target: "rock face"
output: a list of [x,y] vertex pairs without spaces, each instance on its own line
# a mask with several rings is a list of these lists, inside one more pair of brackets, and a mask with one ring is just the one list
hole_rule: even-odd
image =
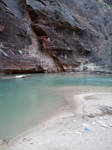
[[71,71],[78,67],[82,64],[90,63],[112,69],[112,1],[110,0],[60,0],[0,0],[0,72],[11,73],[17,73],[40,72],[50,72]]

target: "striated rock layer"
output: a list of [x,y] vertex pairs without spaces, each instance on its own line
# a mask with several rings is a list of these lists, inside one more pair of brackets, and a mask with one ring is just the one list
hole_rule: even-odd
[[51,72],[72,71],[83,64],[87,64],[92,63],[97,66],[101,66],[105,68],[112,69],[112,0],[61,0],[0,0],[0,72],[11,73],[18,73],[41,72]]

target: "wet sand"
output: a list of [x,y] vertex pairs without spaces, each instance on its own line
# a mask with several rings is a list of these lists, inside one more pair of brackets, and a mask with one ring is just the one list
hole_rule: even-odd
[[[13,144],[11,142],[6,150],[61,150],[99,150],[99,149],[106,150],[111,150],[112,148],[112,116],[111,112],[112,102],[112,87],[105,87],[83,86],[76,86],[78,87],[70,86],[72,87],[57,88],[57,92],[61,92],[63,94],[64,98],[68,105],[67,105],[63,108],[61,110],[58,114],[44,122],[37,127],[26,134],[25,134],[20,138],[16,140]],[[106,111],[104,111],[104,108],[106,108]]]

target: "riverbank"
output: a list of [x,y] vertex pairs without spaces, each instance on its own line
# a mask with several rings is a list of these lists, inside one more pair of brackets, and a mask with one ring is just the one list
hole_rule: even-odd
[[111,90],[107,89],[108,92],[101,92],[86,93],[86,94],[82,93],[74,96],[72,100],[72,104],[69,100],[69,104],[70,102],[72,106],[70,110],[70,106],[61,113],[55,117],[44,123],[37,129],[33,130],[25,136],[16,141],[13,145],[8,148],[7,150],[56,150],[75,150],[73,149],[81,150],[85,150],[83,149],[90,150],[100,150],[98,149],[107,150],[111,150],[112,148],[112,120],[111,116],[112,110],[112,97]]

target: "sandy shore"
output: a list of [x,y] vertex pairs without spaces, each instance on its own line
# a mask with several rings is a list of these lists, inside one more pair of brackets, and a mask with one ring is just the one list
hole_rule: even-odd
[[37,128],[23,137],[22,137],[16,141],[13,145],[9,146],[6,150],[76,150],[100,150],[98,149],[107,150],[112,150],[112,95],[111,88],[109,91],[107,88],[107,92],[102,91],[104,90],[99,90],[99,92],[88,92],[79,94],[75,94],[73,97],[72,102],[68,100],[69,106],[63,110],[60,114],[49,120],[45,122]]

